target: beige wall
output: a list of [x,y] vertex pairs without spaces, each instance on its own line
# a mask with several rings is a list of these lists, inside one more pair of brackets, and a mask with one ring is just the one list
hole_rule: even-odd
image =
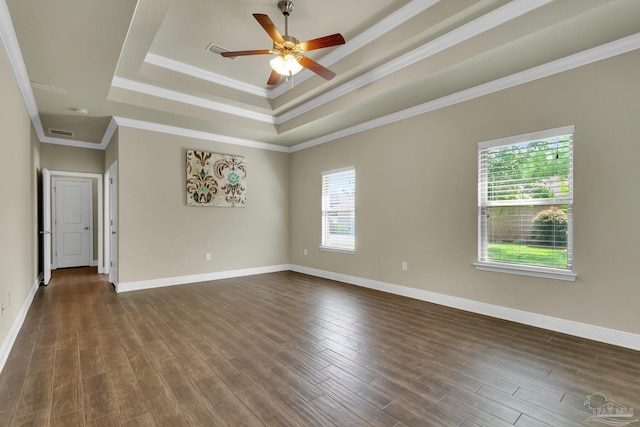
[[105,150],[100,150],[51,144],[44,143],[41,147],[41,167],[53,170],[75,172],[93,173],[100,174],[104,173],[105,154]]
[[[293,154],[291,174],[291,263],[390,283],[640,334],[639,302],[640,298],[640,194],[637,187],[640,182],[640,120],[640,51],[625,55],[352,136]],[[477,259],[477,142],[575,124],[575,272],[579,275],[576,283],[506,274],[477,271],[471,264]],[[356,223],[357,254],[351,255],[320,251],[320,171],[355,165],[357,210]],[[401,261],[408,261],[408,271],[401,271]]]
[[[78,147],[72,147],[46,143],[41,145],[41,168],[56,171],[77,172],[99,174],[103,174],[105,159],[105,151]],[[92,261],[97,261],[98,255],[98,235],[99,231],[98,216],[98,178],[89,178],[92,182],[92,209],[93,217],[92,221],[93,239],[93,257]],[[56,177],[54,172],[52,179]]]
[[[193,275],[221,271],[287,264],[289,260],[289,154],[224,144],[128,128],[120,128],[118,133],[119,243],[119,283]],[[247,189],[247,206],[243,208],[186,207],[186,149],[194,149],[245,156],[248,164]],[[204,261],[207,252],[212,254],[212,261]]]
[[0,317],[0,342],[4,342],[38,277],[38,210],[37,197],[39,162],[39,143],[32,135],[31,122],[4,50],[0,48],[0,127],[4,130],[0,142],[0,150],[3,154],[0,158],[0,180],[3,184],[0,189],[0,302],[5,309]]

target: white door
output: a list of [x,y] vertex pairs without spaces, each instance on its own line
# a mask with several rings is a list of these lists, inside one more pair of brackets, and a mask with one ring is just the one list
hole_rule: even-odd
[[51,177],[48,169],[42,169],[42,198],[43,220],[43,228],[40,232],[43,236],[42,244],[43,260],[43,284],[47,286],[51,278],[51,268],[52,246],[51,236],[52,232],[51,225]]
[[118,228],[117,203],[117,163],[114,163],[109,170],[108,174],[109,178],[108,186],[109,198],[109,214],[110,220],[107,228],[109,229],[109,258],[110,262],[109,267],[109,282],[117,286],[117,262],[118,236],[117,232]]
[[55,253],[56,268],[87,266],[91,265],[92,246],[92,184],[90,180],[53,178],[54,199],[55,209],[54,214],[55,220],[54,227]]

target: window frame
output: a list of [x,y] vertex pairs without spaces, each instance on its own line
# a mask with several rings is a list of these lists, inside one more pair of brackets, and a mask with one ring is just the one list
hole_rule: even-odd
[[[570,281],[576,281],[577,275],[573,270],[573,259],[572,255],[566,268],[558,268],[539,266],[528,264],[507,263],[487,260],[482,260],[483,247],[487,244],[488,236],[483,225],[483,210],[491,206],[496,206],[496,202],[491,202],[487,200],[482,200],[483,194],[487,194],[482,185],[486,185],[483,179],[482,153],[484,149],[532,142],[565,135],[572,135],[569,177],[569,196],[555,201],[549,204],[568,204],[567,249],[569,255],[573,253],[573,195],[574,191],[573,170],[573,136],[575,132],[575,126],[571,125],[541,131],[486,141],[478,143],[478,243],[477,261],[473,263],[477,270],[497,272]],[[523,202],[505,201],[503,206],[515,205],[524,206]],[[550,201],[554,199],[538,199]],[[541,204],[537,202],[532,204]]]
[[[321,172],[321,243],[319,248],[324,251],[343,253],[352,254],[356,254],[356,238],[355,233],[356,211],[356,177],[355,166],[345,167]],[[353,238],[354,239],[352,248],[348,248],[331,245],[325,240],[327,223],[326,222],[327,218],[325,213],[330,209],[325,209],[326,200],[325,199],[325,178],[334,175],[347,172],[353,172],[353,199],[352,220],[354,229]]]

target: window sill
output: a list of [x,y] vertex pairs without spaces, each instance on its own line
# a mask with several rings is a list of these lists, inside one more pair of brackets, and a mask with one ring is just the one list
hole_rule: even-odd
[[355,254],[356,252],[355,250],[340,248],[328,246],[319,246],[319,248],[323,251],[334,252],[351,254]]
[[575,281],[578,275],[569,271],[542,267],[524,266],[499,263],[475,262],[473,264],[477,270],[496,272],[529,276],[569,281]]

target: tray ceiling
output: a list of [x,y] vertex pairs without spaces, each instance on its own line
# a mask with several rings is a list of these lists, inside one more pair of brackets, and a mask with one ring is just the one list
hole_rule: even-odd
[[[35,102],[35,115],[42,126],[41,141],[103,149],[116,124],[140,127],[178,129],[215,139],[283,147],[304,147],[366,127],[444,106],[458,98],[481,96],[487,90],[501,90],[510,76],[520,76],[520,84],[536,77],[536,66],[551,74],[564,70],[548,64],[562,63],[566,69],[597,60],[640,47],[640,3],[636,0],[354,0],[347,2],[298,0],[289,19],[289,32],[301,41],[340,32],[347,41],[345,45],[309,52],[309,57],[338,73],[330,82],[306,70],[293,77],[293,90],[290,82],[273,87],[265,85],[270,72],[269,56],[240,57],[232,61],[206,49],[211,43],[230,50],[271,49],[271,40],[251,15],[264,12],[284,34],[284,19],[273,0],[58,0],[45,2],[33,0],[5,0],[7,8],[0,8],[1,23],[9,23],[1,35],[10,55],[24,61],[26,82]],[[47,134],[47,128],[73,131],[73,137],[61,138]],[[11,37],[18,41],[12,49]]]

